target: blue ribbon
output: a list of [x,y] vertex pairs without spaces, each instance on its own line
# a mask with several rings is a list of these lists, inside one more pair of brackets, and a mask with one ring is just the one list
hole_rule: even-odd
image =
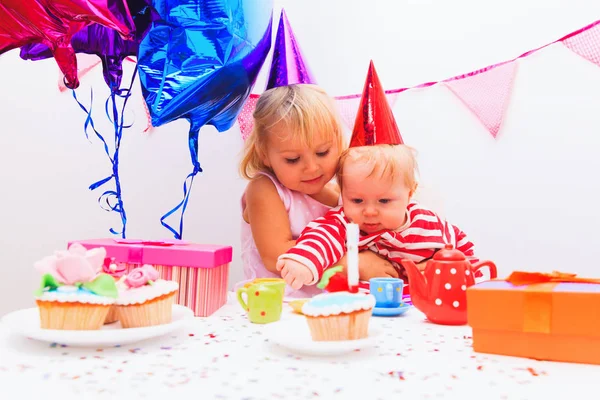
[[[105,111],[108,118],[113,124],[115,137],[115,149],[113,154],[111,155],[106,141],[96,129],[92,118],[93,92],[91,88],[91,99],[89,111],[86,108],[77,98],[75,90],[71,91],[75,100],[83,111],[88,115],[84,124],[84,133],[89,141],[87,130],[90,125],[94,132],[104,145],[104,150],[110,161],[112,166],[112,174],[96,182],[89,186],[89,190],[94,190],[104,185],[113,179],[115,180],[115,190],[107,190],[100,195],[98,199],[101,208],[107,211],[117,212],[120,216],[122,224],[122,228],[119,232],[110,227],[110,232],[115,235],[121,235],[122,238],[126,238],[126,227],[127,219],[122,197],[121,185],[119,175],[119,153],[123,130],[130,127],[134,124],[124,125],[124,111],[131,94],[131,90],[137,74],[137,66],[136,64],[129,88],[125,89],[119,89],[111,86],[111,93],[105,103]],[[124,98],[120,113],[118,109],[116,101],[117,97]],[[109,112],[109,102],[112,103],[112,118]],[[114,198],[116,202],[111,205],[111,198]],[[105,208],[103,202],[107,204]]]
[[[194,179],[197,174],[203,171],[198,160],[198,146],[199,128],[192,127],[189,133],[188,139],[188,143],[193,169],[187,176],[183,184],[183,200],[175,207],[161,217],[160,221],[162,225],[174,234],[175,239],[182,239],[184,215],[186,210]],[[180,209],[181,207],[181,214],[179,224],[179,230],[177,230],[165,222],[165,219]],[[188,187],[188,180],[189,182],[189,190]]]

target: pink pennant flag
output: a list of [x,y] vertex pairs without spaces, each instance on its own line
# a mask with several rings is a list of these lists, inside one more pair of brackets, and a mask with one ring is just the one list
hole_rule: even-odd
[[600,66],[600,25],[594,25],[594,26],[575,35],[570,36],[562,40],[562,44],[570,50],[587,60],[599,66]]
[[451,91],[480,121],[495,139],[499,131],[511,96],[517,65],[515,61],[505,63],[493,66],[467,74],[452,78],[443,82]]
[[243,107],[237,119],[240,128],[242,139],[245,140],[247,139],[252,131],[253,127],[253,113],[260,95],[256,94],[250,94]]
[[[355,96],[347,96],[336,98],[336,102],[338,106],[340,117],[343,123],[351,130],[353,129],[361,99],[360,94]],[[390,108],[393,108],[397,99],[398,93],[386,93],[386,97],[389,104]]]
[[336,103],[338,107],[338,111],[342,122],[348,129],[352,130],[353,128],[357,113],[361,98],[359,95],[353,97],[347,98],[340,98],[336,99]]

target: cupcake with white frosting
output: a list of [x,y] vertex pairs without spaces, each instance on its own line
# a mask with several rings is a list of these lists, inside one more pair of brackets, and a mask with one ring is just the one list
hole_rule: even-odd
[[158,271],[150,265],[145,265],[131,271],[119,285],[119,295],[115,305],[117,309],[117,316],[120,321],[123,328],[130,328],[151,326],[165,324],[172,322],[172,308],[179,286],[177,282],[160,279]]
[[373,308],[376,302],[373,295],[361,293],[339,292],[331,293],[319,294],[303,305],[302,312],[305,316],[310,329],[311,334],[313,341],[331,341],[354,340],[368,337],[368,328]]
[[102,326],[111,306],[117,297],[117,288],[113,278],[101,272],[106,252],[104,248],[89,250],[78,244],[74,244],[66,251],[57,251],[54,255],[46,257],[35,264],[36,269],[43,274],[41,287],[36,291],[35,296],[40,315],[40,321],[42,329],[75,330],[97,330]]

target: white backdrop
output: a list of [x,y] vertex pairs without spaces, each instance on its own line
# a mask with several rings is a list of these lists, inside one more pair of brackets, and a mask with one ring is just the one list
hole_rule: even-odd
[[[394,110],[405,141],[418,149],[423,185],[435,204],[441,205],[446,216],[470,235],[482,257],[496,260],[502,276],[515,269],[575,271],[585,275],[598,275],[600,213],[598,209],[600,159],[597,155],[600,144],[600,68],[557,45],[520,62],[512,99],[500,137],[495,141],[445,87],[434,87],[399,95]],[[600,3],[594,0],[508,0],[503,2],[411,0],[303,0],[276,0],[276,23],[280,8],[284,6],[318,82],[334,96],[361,92],[369,60],[373,59],[385,88],[394,88],[447,78],[511,58],[553,40],[600,18]],[[101,210],[96,200],[99,193],[87,190],[88,185],[108,175],[110,166],[97,139],[85,140],[82,127],[85,116],[68,93],[60,93],[56,86],[58,71],[53,61],[26,62],[19,59],[17,50],[0,56],[0,188],[2,195],[0,211],[0,314],[33,304],[32,293],[39,280],[31,264],[56,249],[64,248],[68,240],[109,236],[108,228],[120,226],[117,214]],[[160,216],[180,201],[182,181],[191,168],[186,144],[188,122],[178,121],[144,134],[145,117],[138,85],[127,116],[136,122],[123,139],[121,154],[123,197],[128,215],[128,238],[168,238],[168,232],[159,223]],[[236,175],[242,143],[237,125],[223,134],[208,126],[200,134],[200,160],[205,172],[196,180],[186,216],[186,240],[233,245],[234,251],[230,284],[241,279],[239,237],[239,198],[246,183]],[[109,138],[110,128],[103,117],[103,102],[108,93],[98,67],[84,79],[77,95],[88,104],[90,87],[94,88],[97,124]],[[266,81],[264,68],[254,91],[260,93]],[[127,62],[125,76],[130,76],[132,64]]]

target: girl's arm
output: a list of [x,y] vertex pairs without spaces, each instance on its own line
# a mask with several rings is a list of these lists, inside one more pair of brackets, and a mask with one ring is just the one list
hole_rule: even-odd
[[255,243],[266,269],[274,273],[279,274],[276,268],[277,258],[296,244],[292,237],[288,214],[273,182],[268,177],[260,176],[248,183],[246,191],[246,208],[244,212],[244,218],[250,225]]

